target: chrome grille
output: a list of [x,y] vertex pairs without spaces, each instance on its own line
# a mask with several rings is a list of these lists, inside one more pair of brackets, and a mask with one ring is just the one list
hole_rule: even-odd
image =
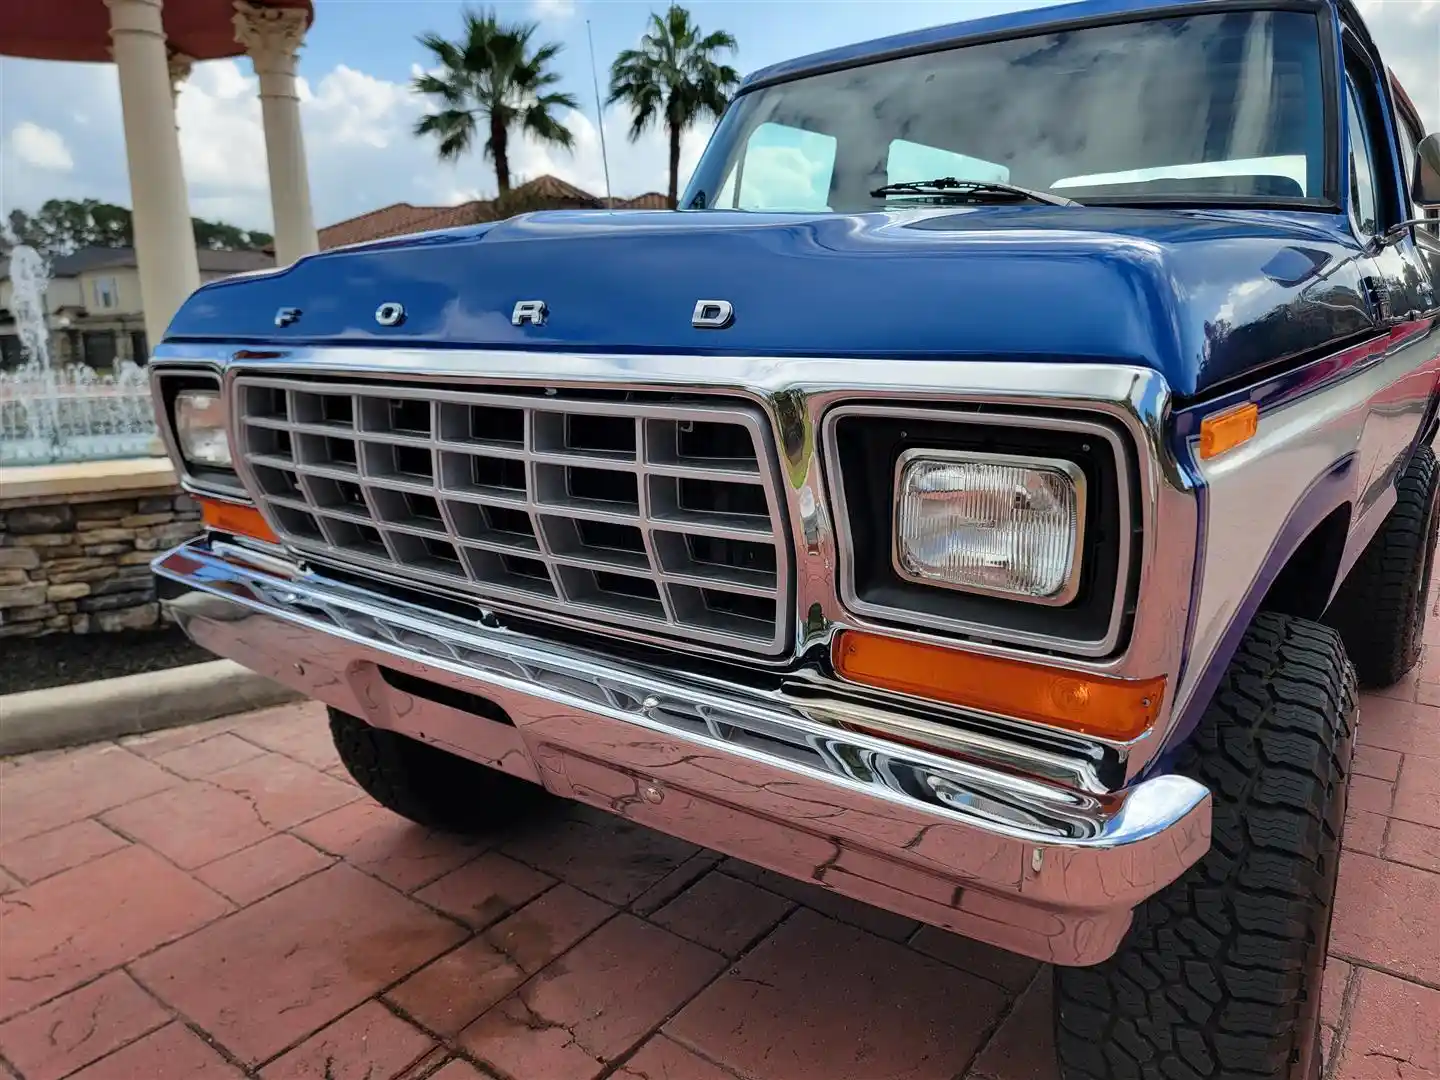
[[505,392],[471,393],[418,385],[361,385],[241,376],[232,389],[237,457],[243,477],[270,525],[294,549],[559,617],[776,654],[783,650],[788,630],[788,553],[763,416],[741,403],[668,404]]

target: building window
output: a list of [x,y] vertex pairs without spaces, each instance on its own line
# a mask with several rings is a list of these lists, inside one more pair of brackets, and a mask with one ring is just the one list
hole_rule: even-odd
[[24,355],[19,336],[15,334],[0,335],[0,369],[9,369],[21,366],[24,361]]
[[85,331],[82,337],[83,358],[85,363],[96,370],[105,371],[113,368],[117,357],[117,344],[115,331]]
[[138,365],[144,366],[148,360],[148,343],[145,331],[137,330],[130,332],[132,359]]
[[96,307],[102,309],[113,309],[119,306],[118,289],[117,281],[114,277],[96,278],[93,283],[94,302]]

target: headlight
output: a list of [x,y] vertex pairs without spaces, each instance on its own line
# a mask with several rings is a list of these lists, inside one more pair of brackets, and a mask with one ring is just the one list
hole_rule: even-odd
[[219,390],[183,390],[176,395],[174,407],[176,441],[182,455],[191,464],[229,469],[232,465],[232,458],[225,427]]
[[901,454],[896,467],[895,569],[901,577],[920,583],[1053,604],[1067,603],[1077,592],[1085,500],[1084,475],[1072,462],[1003,455],[914,449]]

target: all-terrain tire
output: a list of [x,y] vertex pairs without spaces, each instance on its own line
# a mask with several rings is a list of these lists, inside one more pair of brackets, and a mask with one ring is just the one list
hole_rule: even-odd
[[1198,864],[1137,909],[1131,930],[1113,958],[1093,967],[1056,969],[1056,1040],[1064,1080],[1309,1080],[1319,1076],[1318,1036],[1319,1006],[1346,799],[1355,712],[1355,678],[1338,635],[1326,626],[1288,616],[1262,612],[1251,624],[1197,730],[1182,751],[1175,770],[1207,785],[1213,798],[1212,848]]
[[1397,502],[1342,584],[1323,621],[1339,630],[1363,688],[1379,688],[1395,684],[1415,665],[1421,654],[1428,591],[1436,544],[1436,509],[1440,478],[1433,449],[1427,445],[1419,449],[1397,482]]
[[343,765],[363,790],[383,806],[427,828],[463,833],[478,831],[514,820],[551,799],[539,786],[390,731],[376,728],[346,713],[329,708],[329,723],[333,741]]

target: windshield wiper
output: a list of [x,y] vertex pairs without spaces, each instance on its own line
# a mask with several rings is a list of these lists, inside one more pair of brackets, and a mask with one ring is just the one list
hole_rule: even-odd
[[1000,195],[1023,198],[1046,204],[1061,206],[1079,206],[1078,202],[1061,196],[1000,182],[960,180],[954,177],[942,177],[931,180],[903,182],[888,184],[869,192],[871,196],[877,198],[901,194],[946,196],[952,194],[964,197],[994,195]]

